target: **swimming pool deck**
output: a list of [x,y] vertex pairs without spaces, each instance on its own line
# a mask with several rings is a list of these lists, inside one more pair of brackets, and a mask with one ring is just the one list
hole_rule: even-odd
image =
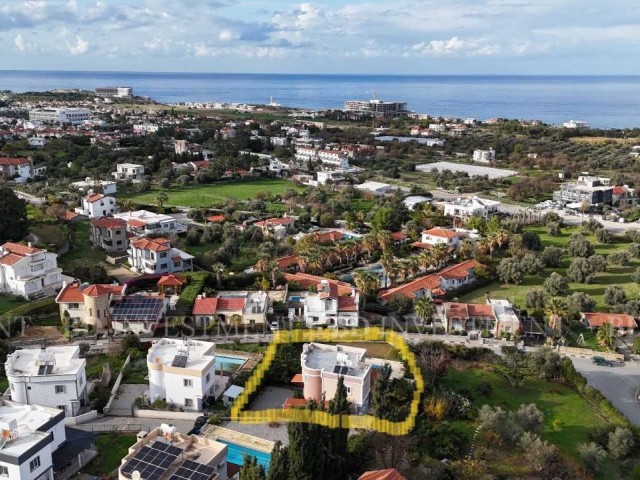
[[247,434],[228,429],[223,427],[212,425],[205,425],[201,431],[201,435],[209,439],[219,440],[248,448],[269,454],[273,451],[275,442]]

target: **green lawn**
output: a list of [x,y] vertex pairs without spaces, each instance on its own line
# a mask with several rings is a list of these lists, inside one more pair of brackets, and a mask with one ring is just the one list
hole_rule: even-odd
[[515,410],[522,404],[535,403],[545,416],[543,438],[557,445],[564,453],[573,457],[577,456],[576,446],[588,440],[589,428],[606,423],[588,403],[574,390],[561,384],[544,381],[528,377],[523,387],[512,387],[489,367],[460,370],[450,368],[446,382],[451,389],[458,389],[464,386],[475,391],[479,382],[488,381],[493,387],[493,393],[488,397],[478,397],[475,402],[478,407],[484,404],[495,406],[500,406],[508,410]]
[[[504,298],[521,307],[525,307],[526,292],[534,288],[542,288],[545,279],[554,271],[566,276],[566,270],[572,260],[566,253],[563,257],[561,267],[556,269],[546,269],[543,275],[526,275],[521,285],[507,285],[496,282],[468,293],[459,297],[459,301],[473,303],[485,303],[487,293],[493,298]],[[603,300],[604,292],[607,286],[614,284],[622,285],[629,299],[640,299],[640,286],[632,282],[632,274],[640,265],[640,261],[633,259],[628,267],[608,266],[607,271],[596,274],[591,284],[569,283],[571,292],[583,292],[593,296],[598,311],[606,311],[607,307]],[[544,247],[552,245],[565,249],[572,234],[579,231],[578,227],[562,229],[561,235],[554,237],[549,236],[544,227],[534,227],[526,229],[539,234]],[[596,254],[606,255],[618,251],[625,250],[629,244],[623,238],[616,238],[612,244],[602,244],[596,241],[592,235],[588,237],[594,248]]]
[[40,238],[42,243],[49,245],[52,244],[58,249],[64,246],[68,240],[67,226],[53,223],[33,223],[30,228],[30,232]]
[[148,370],[146,362],[146,358],[141,358],[143,359],[138,359],[131,362],[127,371],[124,377],[123,383],[132,384],[147,384],[148,380],[144,378],[148,375]]
[[117,468],[121,463],[122,458],[128,454],[128,449],[136,443],[136,436],[131,434],[109,433],[111,434],[102,434],[98,436],[96,443],[99,453],[97,457],[92,462],[82,469],[83,473],[100,477],[111,472]]
[[106,255],[104,251],[92,247],[90,227],[89,221],[81,221],[71,225],[71,242],[69,252],[63,255],[59,260],[59,264],[63,269],[67,269],[79,266],[86,266],[97,265],[105,261]]
[[104,363],[109,363],[111,371],[112,380],[115,380],[123,366],[125,359],[118,356],[106,355],[91,355],[86,358],[86,375],[87,379],[96,379],[100,377],[102,373]]
[[0,315],[1,315],[22,304],[26,302],[19,297],[7,294],[0,294]]
[[[284,179],[258,179],[239,182],[221,184],[188,186],[182,187],[172,187],[164,191],[168,194],[167,206],[206,207],[210,206],[213,202],[227,199],[248,200],[254,199],[260,193],[275,195],[279,195],[289,189],[302,190],[294,182]],[[149,192],[127,196],[133,201],[142,204],[155,204],[159,189],[154,188]]]

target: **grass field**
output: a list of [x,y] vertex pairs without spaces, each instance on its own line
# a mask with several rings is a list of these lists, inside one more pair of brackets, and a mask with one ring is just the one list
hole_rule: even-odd
[[16,296],[5,294],[0,294],[0,315],[1,315],[22,304],[26,302],[25,301]]
[[136,441],[136,436],[132,434],[127,434],[112,433],[108,434],[102,434],[98,436],[96,443],[99,453],[97,457],[92,462],[82,469],[82,473],[102,478],[103,475],[109,474],[119,466],[123,457],[127,455],[129,449]]
[[358,348],[365,348],[369,357],[381,358],[387,360],[399,360],[396,348],[390,344],[382,342],[354,342],[352,343],[341,343],[340,345],[352,346]]
[[78,266],[97,265],[104,261],[106,257],[105,253],[100,249],[94,249],[92,246],[90,229],[90,225],[89,221],[83,221],[71,225],[71,242],[69,252],[63,255],[59,260],[59,265],[64,269],[66,269]]
[[[545,279],[554,271],[564,275],[572,259],[566,253],[563,257],[561,267],[556,269],[546,269],[543,275],[526,275],[522,284],[518,285],[507,285],[496,282],[484,287],[480,288],[460,297],[460,301],[472,303],[476,302],[485,303],[487,292],[493,298],[504,298],[522,307],[525,306],[526,293],[533,288],[542,288]],[[624,267],[616,266],[608,266],[607,271],[596,274],[591,284],[569,283],[571,292],[584,292],[592,296],[596,302],[597,310],[606,311],[607,307],[603,301],[603,297],[606,287],[616,283],[622,285],[629,299],[640,299],[640,286],[632,282],[632,274],[640,265],[640,261],[634,259],[629,266]],[[549,236],[543,226],[527,229],[539,234],[544,247],[551,245],[566,248],[572,234],[580,230],[577,228],[564,228],[560,236],[554,237]],[[615,243],[607,244],[598,243],[592,235],[589,239],[594,247],[596,254],[606,255],[618,251],[625,250],[629,244],[622,239],[616,239]]]
[[[523,387],[511,387],[504,379],[494,372],[492,365],[480,365],[473,368],[450,369],[446,382],[448,387],[452,389],[467,387],[473,392],[481,381],[487,381],[494,387],[490,397],[480,397],[475,400],[477,408],[484,404],[501,407],[507,410],[517,410],[520,405],[534,403],[544,414],[544,421],[542,438],[554,444],[575,464],[580,463],[577,445],[589,441],[589,431],[592,427],[607,424],[606,420],[599,416],[598,412],[575,391],[564,385],[528,377]],[[530,478],[525,475],[531,469],[517,452],[511,453],[507,450],[499,451],[489,461],[490,471],[504,478]],[[604,464],[602,470],[595,478],[604,479],[622,479],[633,465],[633,459],[629,460],[626,465],[608,458]],[[478,423],[469,421],[455,421],[456,426],[466,429],[472,435]]]
[[[246,200],[254,199],[260,193],[275,195],[279,195],[289,189],[302,190],[297,185],[287,179],[259,179],[232,183],[208,185],[200,185],[181,187],[172,187],[164,191],[168,194],[167,206],[204,207],[210,206],[214,202],[227,199]],[[160,189],[154,188],[149,192],[127,196],[133,201],[142,204],[156,204],[155,198]]]

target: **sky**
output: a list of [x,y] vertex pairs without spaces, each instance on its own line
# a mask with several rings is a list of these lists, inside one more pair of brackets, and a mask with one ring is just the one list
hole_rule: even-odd
[[304,3],[274,0],[0,0],[0,69],[189,72],[412,74],[640,74],[640,1],[564,0],[326,0]]

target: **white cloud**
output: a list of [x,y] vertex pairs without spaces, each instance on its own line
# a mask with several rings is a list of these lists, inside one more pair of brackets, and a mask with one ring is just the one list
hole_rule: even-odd
[[35,47],[34,46],[26,41],[21,33],[14,38],[14,43],[17,49],[21,52],[25,52],[33,49]]
[[71,44],[67,43],[67,49],[71,55],[81,55],[87,53],[89,47],[89,43],[83,39],[78,35],[76,35],[75,40],[76,40],[75,44]]
[[465,41],[455,36],[447,40],[431,40],[427,42],[422,42],[412,45],[411,49],[424,54],[431,54],[437,56],[448,55],[459,51],[466,47]]
[[236,40],[240,37],[239,36],[238,34],[229,29],[224,29],[220,31],[218,35],[218,39],[222,41],[227,41]]

